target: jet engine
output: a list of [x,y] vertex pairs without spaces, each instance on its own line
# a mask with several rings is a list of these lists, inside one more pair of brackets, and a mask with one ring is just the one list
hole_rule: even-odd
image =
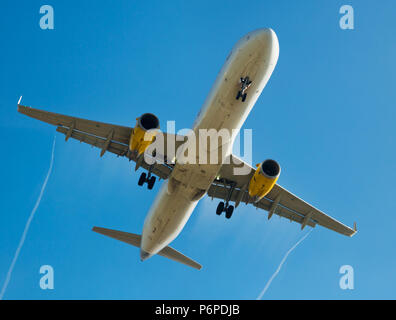
[[257,165],[257,168],[249,184],[249,188],[248,190],[249,194],[254,200],[256,202],[260,201],[263,197],[269,193],[276,183],[281,171],[280,166],[275,160],[268,159]]
[[159,128],[159,119],[154,115],[150,113],[146,113],[136,119],[136,125],[132,131],[129,144],[129,148],[132,152],[136,152],[138,156],[141,155],[154,140]]

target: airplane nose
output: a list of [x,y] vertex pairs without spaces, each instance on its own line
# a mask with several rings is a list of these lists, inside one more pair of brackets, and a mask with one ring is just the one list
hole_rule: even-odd
[[140,257],[141,261],[145,261],[146,260],[152,256],[153,255],[141,249],[140,250]]

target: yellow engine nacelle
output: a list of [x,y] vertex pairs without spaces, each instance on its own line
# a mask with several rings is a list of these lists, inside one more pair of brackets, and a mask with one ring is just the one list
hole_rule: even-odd
[[250,182],[248,191],[250,196],[257,202],[263,198],[263,197],[269,193],[276,183],[281,171],[280,166],[275,160],[268,159],[257,165],[257,168]]
[[150,113],[145,113],[140,117],[135,120],[137,120],[136,125],[132,131],[129,144],[129,148],[131,152],[136,152],[138,156],[141,155],[154,140],[159,128],[159,122],[158,118],[154,115]]

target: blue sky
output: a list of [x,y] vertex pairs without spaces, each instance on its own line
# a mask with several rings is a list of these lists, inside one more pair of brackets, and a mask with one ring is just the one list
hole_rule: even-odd
[[[190,127],[228,53],[237,40],[249,31],[270,26],[279,37],[280,53],[277,67],[243,128],[253,128],[253,163],[269,158],[275,158],[282,166],[280,184],[319,208],[350,226],[357,220],[359,232],[351,239],[319,227],[292,253],[263,299],[394,299],[396,259],[394,252],[396,219],[394,201],[396,172],[394,140],[396,136],[395,121],[396,44],[394,37],[396,8],[393,1],[249,1],[249,5],[228,1],[49,1],[5,1],[1,20],[0,131],[2,137],[0,223],[0,287],[4,281],[27,219],[35,203],[48,170],[55,128],[18,114],[15,105],[22,94],[24,104],[60,113],[133,127],[136,118],[145,112],[155,113],[164,125],[167,120],[175,120],[177,129]],[[306,231],[301,232],[298,225],[276,217],[268,221],[265,213],[246,206],[239,207],[230,221],[215,215],[216,202],[206,198],[201,201],[185,228],[172,246],[202,263],[204,267],[200,272],[157,256],[141,264],[138,249],[91,232],[94,225],[137,233],[141,232],[145,216],[160,184],[151,191],[137,186],[138,174],[133,171],[133,164],[110,153],[99,159],[99,150],[71,140],[66,144],[58,133],[53,171],[9,283],[4,299],[256,299],[286,252]],[[41,30],[39,9],[42,4],[51,4],[55,12],[55,30]],[[355,13],[355,30],[341,30],[339,8],[345,4],[353,5]],[[55,270],[55,290],[41,290],[39,268],[50,264]],[[341,290],[339,268],[347,264],[354,267],[355,290]]]

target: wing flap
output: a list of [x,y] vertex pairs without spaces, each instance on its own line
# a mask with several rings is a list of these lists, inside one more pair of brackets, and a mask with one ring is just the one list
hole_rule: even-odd
[[[74,130],[71,133],[70,137],[77,140],[98,148],[103,149],[105,145],[106,141],[105,139]],[[107,151],[111,152],[119,156],[125,156],[128,151],[128,146],[123,144],[118,143],[114,141],[110,141]],[[57,127],[57,131],[66,135],[67,135],[70,129],[63,127]]]

